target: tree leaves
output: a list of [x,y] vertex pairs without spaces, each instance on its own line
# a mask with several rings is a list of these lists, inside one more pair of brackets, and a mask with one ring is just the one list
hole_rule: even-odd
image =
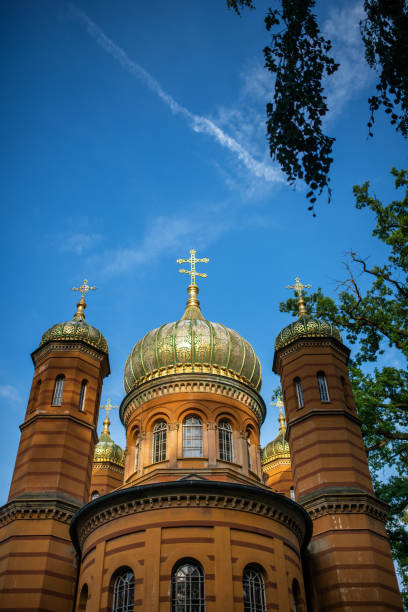
[[279,162],[290,184],[294,185],[297,180],[303,180],[310,189],[306,196],[310,203],[309,210],[313,210],[317,196],[327,187],[330,200],[329,171],[333,160],[331,156],[334,138],[325,135],[322,130],[322,119],[328,110],[322,84],[324,76],[333,74],[339,67],[330,56],[331,43],[320,34],[315,15],[311,12],[315,4],[315,0],[281,0],[282,11],[269,9],[265,20],[267,31],[278,30],[273,33],[271,45],[264,48],[265,65],[268,70],[275,74],[275,91],[273,101],[266,105],[267,121],[267,133],[271,157]]

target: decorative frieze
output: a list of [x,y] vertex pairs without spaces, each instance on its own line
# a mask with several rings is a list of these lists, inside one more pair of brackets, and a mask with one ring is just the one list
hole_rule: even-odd
[[340,514],[365,514],[385,523],[388,517],[388,505],[374,496],[367,493],[340,492],[338,493],[327,493],[319,494],[301,503],[313,520],[325,515]]
[[51,500],[15,500],[4,505],[0,510],[0,526],[4,526],[15,520],[55,520],[69,525],[73,516],[80,506],[50,499]]

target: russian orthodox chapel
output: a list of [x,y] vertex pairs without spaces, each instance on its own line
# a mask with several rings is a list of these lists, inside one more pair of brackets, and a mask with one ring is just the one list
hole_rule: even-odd
[[286,420],[281,409],[277,439],[260,449],[260,428],[267,413],[261,394],[261,364],[251,344],[227,326],[205,319],[200,309],[196,276],[205,276],[196,271],[196,251],[192,250],[189,257],[191,279],[185,311],[181,318],[150,331],[134,345],[124,367],[125,394],[118,413],[127,433],[125,452],[110,438],[109,402],[99,441],[96,430],[104,378],[110,374],[108,344],[102,334],[85,320],[85,294],[92,288],[84,281],[73,320],[57,324],[43,334],[39,347],[33,351],[34,375],[8,500],[0,511],[0,609],[25,611],[204,612],[329,611],[344,612],[401,611],[402,607],[385,527],[388,507],[374,495],[347,369],[349,351],[334,326],[307,314],[298,278],[294,287],[299,296],[299,317],[277,334],[272,370],[280,375]]

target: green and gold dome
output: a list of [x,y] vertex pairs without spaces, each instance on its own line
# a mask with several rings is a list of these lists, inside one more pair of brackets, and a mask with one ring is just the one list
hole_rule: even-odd
[[103,422],[103,430],[95,447],[94,454],[94,463],[112,463],[120,467],[124,467],[125,459],[124,450],[111,439],[109,429],[110,421],[108,415]]
[[182,373],[207,373],[220,375],[240,381],[258,391],[261,386],[261,365],[250,343],[243,338],[235,331],[219,323],[214,323],[203,318],[197,297],[198,287],[192,283],[187,290],[189,297],[184,315],[180,320],[165,324],[147,333],[133,348],[125,364],[124,387],[127,393],[144,382],[164,376]]
[[50,341],[82,341],[108,354],[108,345],[106,340],[99,330],[86,322],[84,311],[86,307],[86,303],[84,297],[84,292],[94,288],[87,285],[86,279],[80,289],[82,293],[81,298],[77,304],[77,311],[71,321],[67,321],[55,324],[42,335],[40,347]]
[[275,352],[283,348],[299,338],[313,337],[322,338],[332,337],[341,342],[342,341],[340,332],[334,325],[324,320],[312,316],[307,313],[304,299],[302,295],[303,288],[312,286],[310,285],[303,285],[297,277],[294,286],[289,286],[286,288],[295,289],[299,296],[298,303],[299,312],[297,320],[291,323],[287,327],[283,328],[276,338],[275,343]]
[[264,465],[269,463],[278,459],[286,459],[290,460],[290,451],[288,442],[286,440],[286,432],[285,419],[282,410],[283,404],[277,403],[280,409],[279,421],[280,425],[279,432],[275,439],[266,445],[262,452],[262,464]]

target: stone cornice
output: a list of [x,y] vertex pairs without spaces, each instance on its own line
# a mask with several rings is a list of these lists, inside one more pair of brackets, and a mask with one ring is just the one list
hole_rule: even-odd
[[384,523],[387,522],[389,506],[384,502],[372,495],[364,492],[338,491],[340,492],[324,492],[310,497],[305,501],[301,502],[303,506],[309,514],[313,521],[320,517],[325,515],[342,514],[366,514]]
[[55,499],[47,499],[43,500],[35,499],[17,499],[9,502],[0,508],[0,526],[4,526],[16,520],[55,520],[66,524],[70,524],[72,518],[81,505]]
[[264,401],[258,393],[242,383],[219,375],[207,374],[179,374],[166,376],[144,383],[129,393],[123,400],[120,407],[120,417],[122,422],[126,427],[132,413],[139,407],[148,401],[175,393],[211,393],[234,399],[241,402],[253,411],[260,425],[264,422],[266,411]]
[[71,537],[79,553],[86,538],[99,527],[121,517],[155,510],[185,507],[193,508],[197,507],[229,509],[268,517],[290,529],[298,538],[300,546],[306,546],[311,536],[312,526],[310,518],[302,506],[277,493],[260,487],[197,479],[191,480],[184,479],[174,482],[164,482],[118,490],[107,495],[95,499],[79,510],[73,519],[71,526]]
[[122,475],[123,475],[124,471],[124,466],[108,461],[100,461],[98,462],[94,460],[92,467],[92,471],[107,470],[118,473]]
[[345,359],[347,364],[350,353],[350,349],[341,342],[334,338],[326,337],[306,337],[304,338],[300,338],[295,340],[281,349],[275,352],[273,363],[273,370],[276,374],[280,374],[282,366],[282,362],[290,355],[300,350],[318,346],[323,347],[327,347],[335,350],[340,353]]
[[96,361],[101,363],[102,374],[104,378],[110,374],[110,369],[109,358],[107,354],[95,348],[83,341],[79,340],[73,341],[50,341],[36,349],[31,354],[32,359],[35,367],[37,367],[38,363],[46,357],[50,353],[56,351],[78,351],[88,355]]
[[361,427],[361,420],[354,414],[348,409],[330,408],[316,408],[308,409],[304,407],[298,411],[303,413],[293,419],[287,424],[286,439],[289,440],[290,438],[290,431],[293,426],[308,419],[312,417],[321,416],[326,416],[330,417],[335,416],[343,416],[354,423]]

